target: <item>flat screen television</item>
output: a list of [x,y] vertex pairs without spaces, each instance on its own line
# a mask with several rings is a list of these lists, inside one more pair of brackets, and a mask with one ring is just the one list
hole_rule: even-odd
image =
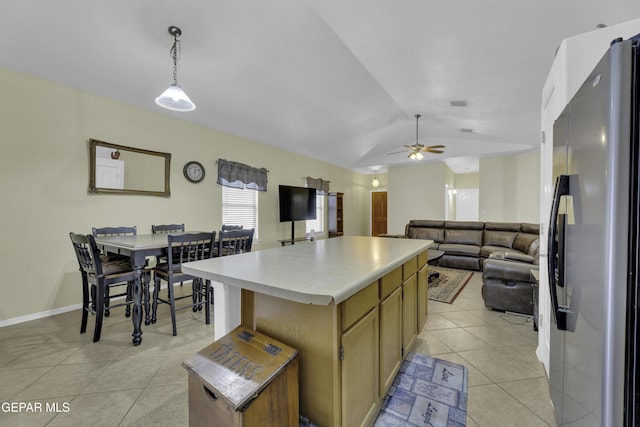
[[279,204],[280,222],[284,222],[316,219],[316,190],[312,188],[279,185]]

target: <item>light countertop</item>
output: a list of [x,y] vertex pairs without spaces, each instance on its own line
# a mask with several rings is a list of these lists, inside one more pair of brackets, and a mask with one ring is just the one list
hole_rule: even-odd
[[400,239],[358,236],[344,236],[241,254],[182,264],[183,272],[217,282],[301,303],[323,305],[338,304],[373,282],[425,250],[434,242],[430,240],[412,239]]

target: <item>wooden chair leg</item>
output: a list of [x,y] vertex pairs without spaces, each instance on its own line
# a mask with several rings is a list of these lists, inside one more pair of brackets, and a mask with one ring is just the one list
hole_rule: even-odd
[[88,281],[86,275],[81,271],[82,276],[83,288],[82,290],[83,292],[82,315],[80,333],[82,334],[86,332],[86,328],[87,324],[90,300],[89,295],[90,295]]
[[205,320],[207,325],[211,324],[210,323],[210,302],[209,304],[210,287],[211,285],[209,280],[203,280],[204,284],[204,296],[205,302],[204,300],[205,312]]
[[194,313],[198,311],[198,307],[197,302],[198,304],[199,284],[199,279],[194,279],[192,282],[192,310]]
[[96,318],[94,332],[93,342],[98,342],[100,339],[102,325],[105,306],[105,293],[104,285],[98,285],[96,292]]
[[173,336],[177,336],[176,318],[175,301],[174,296],[173,283],[169,280],[168,285],[169,296],[171,311],[171,315],[173,332]]
[[153,324],[155,324],[157,319],[157,313],[158,297],[160,286],[160,279],[156,274],[154,277],[154,286],[152,302],[152,306],[151,311],[152,309],[151,322]]
[[204,297],[203,293],[206,289],[206,285],[204,279],[199,279],[198,282],[199,282],[198,287],[198,292],[197,296],[199,305],[198,306],[198,311],[202,311],[203,307],[203,300],[205,301],[208,299]]
[[128,282],[127,285],[127,291],[126,300],[127,304],[125,310],[125,315],[128,319],[129,318],[131,314],[131,303],[133,303],[133,290],[134,282]]
[[[145,309],[145,325],[149,325],[151,323],[150,314],[150,292],[149,288],[150,284],[150,272],[144,272],[141,277],[143,281],[142,285],[143,287],[144,311]],[[127,309],[129,309],[129,305],[127,305]]]
[[105,318],[110,316],[109,304],[110,300],[109,295],[109,288],[107,285],[104,289],[103,305],[104,309],[104,314]]

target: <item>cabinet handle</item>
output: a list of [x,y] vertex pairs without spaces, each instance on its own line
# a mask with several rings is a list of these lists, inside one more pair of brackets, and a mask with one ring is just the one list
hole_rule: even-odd
[[216,394],[212,391],[210,390],[205,386],[203,386],[205,393],[211,400],[217,400],[218,398]]

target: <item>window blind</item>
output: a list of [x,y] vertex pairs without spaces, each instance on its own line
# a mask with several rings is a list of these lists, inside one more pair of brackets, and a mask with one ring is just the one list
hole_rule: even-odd
[[254,229],[254,239],[258,240],[258,192],[255,191],[222,186],[222,223],[228,225],[242,225],[244,229]]

